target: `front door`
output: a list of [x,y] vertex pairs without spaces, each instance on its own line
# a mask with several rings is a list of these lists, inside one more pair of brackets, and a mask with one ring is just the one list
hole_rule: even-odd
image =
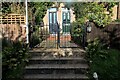
[[62,25],[63,33],[70,33],[70,12],[68,11],[64,12],[62,12]]
[[51,34],[55,34],[57,30],[57,24],[56,26],[57,20],[57,13],[55,12],[49,12],[49,31]]

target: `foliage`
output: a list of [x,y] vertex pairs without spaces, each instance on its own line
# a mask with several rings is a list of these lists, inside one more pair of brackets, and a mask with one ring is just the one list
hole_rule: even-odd
[[[28,2],[28,12],[29,20],[31,20],[34,25],[35,23],[38,24],[40,23],[45,15],[45,13],[46,13],[48,8],[52,6],[53,2]],[[25,15],[25,2],[4,2],[3,4],[2,2],[2,7],[1,12],[4,14],[12,13],[16,13]]]
[[0,12],[2,12],[2,14],[6,14],[11,12],[11,9],[9,5],[11,4],[7,2],[3,2],[5,3],[2,3],[2,7]]
[[119,79],[119,74],[118,74],[120,71],[119,72],[120,67],[117,65],[119,65],[118,60],[118,56],[120,53],[120,51],[114,49],[110,49],[108,48],[107,50],[106,46],[105,48],[103,44],[101,44],[99,39],[95,39],[93,42],[89,42],[87,48],[87,57],[90,62],[90,69],[89,71],[91,79],[92,79],[93,73],[96,72],[97,72],[99,80],[119,80],[120,78]]
[[11,5],[9,5],[11,9],[11,13],[20,14],[21,14],[25,15],[26,11],[25,10],[25,3],[23,2],[12,2]]
[[83,36],[82,35],[84,31],[84,27],[83,26],[85,25],[79,25],[79,23],[77,22],[73,22],[72,25],[72,31],[71,31],[73,35],[79,36]]
[[84,25],[81,25],[77,22],[73,22],[72,25],[71,34],[72,40],[76,43],[80,45],[82,42],[83,34],[85,30],[84,29]]
[[118,19],[113,22],[120,22],[120,19]]
[[34,34],[33,34],[30,41],[30,46],[31,48],[34,47],[41,42],[41,39],[38,37],[40,36],[38,36]]
[[[86,20],[92,21],[93,22],[99,27],[104,27],[112,21],[111,16],[112,18],[112,7],[113,7],[118,4],[114,2],[105,2],[107,3],[101,2],[92,2],[86,3],[82,2],[84,3],[73,3],[71,6],[73,7],[76,17],[76,19],[79,23],[79,21],[82,21],[82,23],[80,22],[80,24],[83,24],[87,21]],[[109,14],[106,14],[107,11]]]
[[[19,69],[17,68],[21,69],[18,71],[22,71],[21,68],[23,67],[23,63],[28,62],[28,57],[27,48],[24,43],[23,45],[22,43],[18,41],[19,42],[11,42],[11,44],[8,40],[4,39],[3,38],[2,43],[6,43],[6,44],[2,44],[3,48],[2,46],[2,59],[3,73],[3,78],[14,78],[19,75],[11,73],[14,72],[15,72]],[[10,44],[7,45],[8,42]]]
[[[31,12],[31,16],[30,17],[34,16],[32,17],[36,19],[35,20],[34,23],[38,24],[42,21],[44,16],[45,16],[45,12],[46,13],[48,8],[52,6],[53,2],[30,2],[29,5],[29,9]],[[34,20],[33,18],[32,20]]]
[[31,48],[34,47],[42,41],[40,37],[39,31],[40,33],[40,31],[38,26],[35,26],[32,30],[32,32],[30,36],[30,46]]
[[112,13],[106,14],[105,11],[106,13],[106,9],[105,9],[103,4],[99,4],[99,5],[96,3],[92,3],[91,5],[90,3],[88,10],[89,12],[88,19],[96,24],[98,25],[96,26],[104,27],[112,21],[111,16],[112,18]]
[[24,2],[3,2],[2,5],[1,11],[3,15],[9,14],[10,13],[14,13],[23,14],[24,16],[25,12],[25,7]]
[[100,44],[100,40],[97,38],[95,38],[94,41],[88,41],[87,52],[88,52],[87,56],[90,60],[91,59],[96,56],[104,56],[102,55],[96,54],[99,53],[104,46],[103,44]]

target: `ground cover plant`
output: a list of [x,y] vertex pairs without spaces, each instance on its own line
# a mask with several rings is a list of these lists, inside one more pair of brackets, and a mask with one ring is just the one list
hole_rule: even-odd
[[119,59],[120,51],[116,49],[112,49],[108,47],[107,47],[103,44],[101,44],[99,39],[95,39],[94,41],[90,41],[88,44],[87,49],[87,56],[89,62],[90,62],[89,66],[90,64],[89,74],[91,75],[89,75],[91,79],[91,80],[95,80],[93,78],[93,73],[96,72],[97,72],[99,80],[120,80],[119,73],[120,73],[120,69],[119,62],[118,63]]

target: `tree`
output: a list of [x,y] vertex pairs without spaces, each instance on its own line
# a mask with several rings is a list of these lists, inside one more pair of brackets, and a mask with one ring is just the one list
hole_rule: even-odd
[[11,11],[11,9],[9,5],[12,3],[4,2],[3,4],[2,2],[2,7],[0,11],[0,13],[1,11],[3,15],[6,14],[10,13]]
[[[39,24],[42,20],[46,13],[48,8],[52,6],[53,2],[29,2],[28,5],[28,12],[29,20],[31,20],[31,23],[34,24]],[[3,14],[4,16],[4,14],[13,13],[21,14],[25,15],[25,2],[4,2],[3,4],[2,2],[2,7],[1,11]]]
[[45,16],[46,13],[48,8],[52,6],[53,3],[51,2],[30,2],[29,4],[29,8],[28,6],[30,13],[31,11],[31,16],[30,16],[32,20],[33,25],[34,24],[38,24],[42,21],[44,16]]
[[[73,7],[74,13],[75,11],[76,19],[80,24],[84,24],[86,20],[88,20],[94,22],[97,26],[102,27],[104,27],[112,21],[111,16],[112,18],[112,7],[113,7],[118,3],[112,2],[90,2],[86,3],[84,2],[78,3],[74,2],[70,7]],[[104,13],[106,12],[110,13],[108,14]],[[67,6],[69,5],[68,3]]]

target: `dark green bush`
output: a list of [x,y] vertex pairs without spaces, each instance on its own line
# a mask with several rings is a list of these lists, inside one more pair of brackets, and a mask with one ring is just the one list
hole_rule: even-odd
[[90,78],[93,79],[92,77],[94,72],[97,72],[98,74],[99,80],[120,80],[119,75],[119,71],[120,73],[119,69],[120,69],[118,62],[118,56],[120,53],[120,51],[119,51],[115,49],[111,49],[104,47],[104,45],[100,43],[100,40],[96,39],[94,40],[96,41],[90,42],[89,43],[87,49],[87,58],[89,59],[90,63],[90,69],[89,74],[90,72]]
[[72,23],[71,36],[73,41],[79,45],[83,44],[82,43],[83,36],[84,32],[84,27],[85,29],[84,25],[80,25],[79,22],[74,22]]
[[30,39],[30,47],[33,48],[34,47],[42,41],[42,38],[40,36],[40,30],[39,26],[34,26],[34,30],[32,31],[35,31],[31,34]]
[[4,39],[3,41],[2,39],[2,43],[5,43],[1,45],[3,46],[2,49],[2,63],[3,71],[2,69],[3,74],[3,78],[13,78],[20,77],[21,74],[22,76],[22,68],[23,68],[25,63],[28,62],[28,56],[29,58],[27,51],[27,46],[24,44],[18,41],[19,42],[11,42],[13,41],[9,42],[9,41]]
[[120,19],[117,19],[113,22],[120,22]]
[[41,42],[41,37],[40,39],[37,35],[33,34],[31,38],[30,45],[30,47],[34,47],[35,46]]

